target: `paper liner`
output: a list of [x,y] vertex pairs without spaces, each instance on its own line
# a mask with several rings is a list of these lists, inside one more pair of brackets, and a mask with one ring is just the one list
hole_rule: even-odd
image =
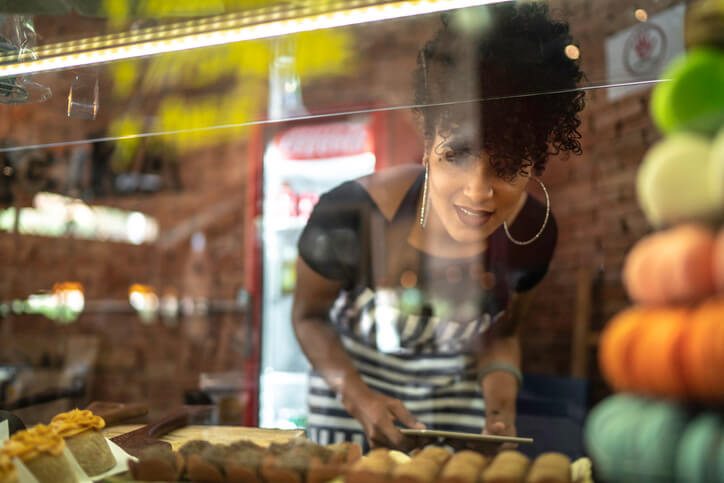
[[[68,459],[70,467],[78,483],[90,483],[110,476],[128,471],[128,461],[132,459],[136,461],[137,459],[127,453],[120,447],[111,441],[106,439],[111,451],[117,462],[115,466],[107,471],[92,478],[86,475],[70,451],[65,447],[62,454]],[[17,457],[12,460],[16,467],[18,476],[18,483],[40,483],[25,465]]]

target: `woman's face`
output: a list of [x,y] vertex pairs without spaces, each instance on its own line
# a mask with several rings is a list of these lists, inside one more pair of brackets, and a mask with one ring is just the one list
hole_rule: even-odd
[[458,242],[471,243],[483,241],[498,228],[516,209],[530,177],[519,173],[512,179],[499,177],[491,166],[487,155],[479,148],[479,140],[474,139],[475,132],[466,133],[464,129],[457,129],[452,133],[437,133],[428,151],[429,169],[429,191],[430,207],[449,236]]

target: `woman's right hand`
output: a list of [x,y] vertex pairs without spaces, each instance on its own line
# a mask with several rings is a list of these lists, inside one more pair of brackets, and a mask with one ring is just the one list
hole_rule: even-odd
[[385,447],[407,451],[417,446],[415,441],[403,435],[395,425],[396,420],[408,428],[425,429],[425,425],[419,422],[409,411],[400,400],[373,391],[368,387],[345,391],[341,400],[347,410],[362,426],[371,447]]

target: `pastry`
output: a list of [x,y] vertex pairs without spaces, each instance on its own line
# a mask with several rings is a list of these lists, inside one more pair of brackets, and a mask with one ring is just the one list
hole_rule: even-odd
[[715,243],[713,262],[714,268],[714,276],[717,292],[724,295],[724,229],[721,229],[718,234]]
[[721,0],[699,0],[688,5],[685,17],[685,28],[684,33],[685,44],[688,50],[698,46],[709,46],[724,49],[724,2]]
[[442,447],[436,446],[428,446],[417,453],[416,458],[421,458],[430,459],[440,466],[444,465],[452,455],[450,451]]
[[[348,468],[361,458],[361,450],[360,446],[354,443],[346,442],[326,446],[332,453],[325,462],[323,455],[318,455],[310,457],[309,467],[307,473],[307,483],[325,483],[345,473]],[[394,458],[391,451],[390,456]]]
[[584,440],[587,452],[591,457],[597,469],[597,472],[604,481],[617,481],[620,477],[625,464],[629,464],[628,458],[633,451],[631,433],[632,429],[646,406],[645,400],[625,393],[619,393],[605,399],[595,406],[586,420],[584,428]]
[[687,224],[646,237],[637,243],[625,259],[623,277],[629,296],[638,303],[651,304],[686,303],[701,301],[715,293],[714,266],[715,240],[713,231],[707,227],[693,224]]
[[372,483],[385,480],[392,472],[396,464],[394,460],[389,454],[389,450],[382,448],[371,450],[367,455],[356,462],[349,470],[346,477],[346,483]]
[[723,429],[720,416],[714,413],[703,413],[688,424],[679,444],[676,459],[676,475],[678,481],[692,481],[696,482],[717,481],[706,476],[715,474],[713,466],[716,459],[710,457],[712,449],[718,450],[717,444]]
[[445,465],[439,477],[439,483],[476,483],[481,472],[488,462],[488,458],[476,452],[468,450],[464,450],[454,454]]
[[617,315],[607,324],[602,333],[599,351],[599,365],[607,382],[615,389],[619,391],[632,389],[635,385],[631,369],[631,361],[636,341],[645,321],[651,313],[652,309],[641,307],[635,307],[626,310]]
[[553,453],[544,453],[538,456],[533,463],[528,474],[525,479],[526,483],[571,483],[571,469],[570,471],[571,461],[567,456],[560,453]]
[[710,183],[709,174],[712,146],[710,141],[704,136],[686,132],[677,132],[668,136],[649,149],[638,171],[636,183],[637,196],[641,207],[650,223],[656,226],[664,226],[687,220],[712,217],[722,209],[717,203],[717,199],[713,198],[708,187]]
[[679,349],[680,365],[683,372],[690,397],[701,400],[716,402],[724,401],[724,379],[720,376],[724,370],[724,323],[724,297],[710,300],[699,306],[693,311],[681,344]]
[[642,327],[637,333],[632,345],[629,370],[633,379],[632,389],[649,394],[677,398],[683,398],[686,391],[683,372],[680,367],[677,350],[688,326],[689,311],[682,308],[661,308],[652,310],[641,323]]
[[630,426],[630,436],[633,441],[633,449],[626,458],[628,464],[624,467],[628,475],[641,483],[657,483],[669,481],[674,481],[674,466],[676,459],[678,442],[686,427],[688,416],[685,410],[678,405],[662,400],[655,400],[646,402],[645,408]]
[[427,483],[435,481],[443,466],[451,458],[451,453],[447,450],[443,448],[430,446],[420,451],[411,459],[405,463],[399,464],[392,470],[392,480],[396,483]]
[[[696,47],[670,64],[662,75],[671,81],[657,85],[651,96],[651,109],[652,117],[659,129],[668,134],[678,131],[689,130],[710,136],[714,134],[724,122],[724,90],[720,88],[724,83],[724,51],[709,47]],[[694,156],[690,159],[698,161]]]
[[88,410],[75,409],[70,411],[56,415],[51,421],[50,425],[65,441],[69,449],[85,473],[90,476],[95,476],[104,472],[116,465],[116,461],[106,440],[100,430],[105,426],[105,421]]
[[40,424],[29,429],[17,432],[5,442],[0,452],[12,460],[17,456],[40,483],[73,483],[77,480],[64,453],[65,443],[61,436],[48,426]]
[[180,453],[176,452],[165,446],[153,446],[143,451],[138,461],[131,459],[128,462],[130,473],[134,480],[143,481],[178,481],[183,471],[184,461]]
[[330,462],[336,463],[353,464],[362,457],[362,452],[361,447],[357,444],[349,442],[342,442],[344,443],[333,444],[326,447],[332,451],[332,455],[330,458]]
[[17,471],[14,464],[13,464],[8,455],[0,453],[0,483],[18,483]]
[[482,475],[481,482],[486,483],[522,483],[531,463],[529,458],[523,454],[517,451],[503,451],[497,455],[487,468],[483,470]]
[[233,451],[225,463],[224,468],[227,477],[227,481],[231,481],[241,483],[261,483],[261,478],[259,472],[264,456],[265,449],[249,441],[239,441],[230,445]]
[[708,171],[708,178],[707,189],[709,193],[709,197],[714,205],[719,207],[718,213],[714,213],[720,221],[724,221],[724,124],[714,139],[711,148]]

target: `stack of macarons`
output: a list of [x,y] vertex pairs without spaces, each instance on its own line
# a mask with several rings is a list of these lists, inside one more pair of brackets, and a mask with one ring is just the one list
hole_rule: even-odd
[[[618,393],[599,404],[591,413],[585,427],[585,444],[602,479],[612,482],[724,482],[724,426],[721,408],[724,403],[724,48],[724,0],[701,0],[687,7],[686,40],[689,52],[671,65],[663,77],[670,80],[658,84],[652,95],[651,109],[654,121],[666,137],[647,152],[638,173],[637,192],[640,205],[650,223],[659,231],[640,240],[625,258],[623,281],[634,306],[616,315],[606,326],[600,339],[599,364],[606,380]],[[697,404],[697,411],[686,407],[689,403]]]
[[686,30],[687,53],[674,61],[662,76],[668,80],[657,85],[651,97],[651,112],[656,125],[666,136],[649,150],[638,173],[637,190],[639,201],[650,222],[656,226],[668,226],[684,220],[707,220],[722,221],[724,206],[724,33],[724,2],[720,0],[700,0],[687,7]]
[[674,403],[621,393],[608,398],[595,407],[587,419],[584,432],[586,447],[595,463],[597,475],[603,480],[611,482],[652,482],[713,483],[724,482],[724,427],[721,415],[712,410],[696,412]]

